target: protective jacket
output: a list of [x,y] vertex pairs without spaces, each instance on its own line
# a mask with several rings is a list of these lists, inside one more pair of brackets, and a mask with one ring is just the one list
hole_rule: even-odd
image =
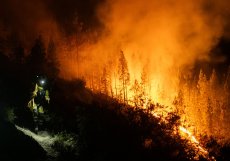
[[48,102],[49,104],[50,99],[49,95],[49,91],[44,89],[41,85],[40,87],[36,82],[35,87],[35,88],[33,92],[32,93],[32,97],[28,104],[28,106],[30,109],[30,110],[34,112],[43,114],[44,113],[44,109],[43,109],[47,104]]

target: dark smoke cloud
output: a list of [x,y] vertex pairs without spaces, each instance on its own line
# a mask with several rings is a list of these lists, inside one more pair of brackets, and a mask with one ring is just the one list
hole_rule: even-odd
[[[78,29],[79,24],[83,25],[82,31],[88,31],[106,29],[106,33],[111,26],[107,24],[112,25],[108,21],[114,13],[113,9],[118,5],[118,10],[121,10],[117,23],[125,23],[127,22],[122,19],[128,15],[134,16],[127,19],[135,22],[142,21],[147,16],[152,4],[155,5],[155,1],[141,1],[133,11],[132,8],[137,1],[132,2],[127,0],[121,1],[107,0],[1,0],[0,9],[0,39],[6,40],[13,35],[14,39],[19,39],[24,45],[29,47],[39,35],[43,35],[45,40],[49,40],[50,38],[57,39],[61,39],[67,35],[73,35]],[[182,9],[183,13],[181,15],[185,14],[189,15],[189,14],[193,15],[193,12],[203,12],[203,20],[205,20],[208,26],[219,24],[221,27],[218,38],[224,38],[229,40],[230,36],[230,3],[226,0],[194,0],[194,6],[200,7],[195,9],[188,8],[188,11]],[[187,1],[179,0],[177,3],[170,0],[162,0],[159,6],[160,7],[168,6],[168,10],[172,10],[176,3],[178,6],[172,13],[180,12],[181,8],[185,7],[186,8],[191,1]],[[212,47],[220,48],[218,41]],[[189,23],[183,26],[187,28],[191,27]],[[154,8],[156,13],[161,8]],[[122,31],[114,34],[120,35]],[[130,3],[129,7],[124,7],[129,3]],[[112,28],[116,28],[115,24]],[[188,41],[190,36],[188,35]],[[130,23],[128,20],[127,23]]]
[[63,0],[57,0],[55,1],[50,1],[48,4],[49,8],[55,16],[56,19],[60,25],[64,28],[67,33],[71,33],[75,31],[75,27],[76,27],[74,23],[78,23],[75,21],[79,21],[84,24],[84,28],[93,28],[97,27],[101,25],[99,22],[96,12],[97,7],[105,0],[67,0],[69,1]]
[[54,35],[57,30],[56,22],[55,21],[52,17],[50,13],[45,5],[42,1],[36,0],[31,1],[29,0],[3,0],[1,1],[0,12],[0,22],[5,32],[8,32],[8,37],[5,37],[5,39],[9,39],[9,37],[13,37],[26,44],[26,45],[31,43],[39,35],[46,35],[47,37],[50,35]]
[[[33,38],[39,34],[46,33],[51,33],[58,28],[63,32],[71,34],[75,32],[76,24],[76,20],[84,24],[84,28],[91,28],[100,27],[104,24],[98,20],[97,9],[101,4],[105,3],[105,0],[32,0],[1,0],[0,11],[0,21],[1,25],[0,29],[3,28],[6,30],[13,32],[25,38]],[[228,37],[230,36],[229,25],[229,18],[230,8],[228,0],[197,0],[198,4],[202,1],[203,5],[203,12],[207,12],[214,18],[218,17],[224,20],[225,26],[225,32],[224,36]],[[172,3],[169,1],[164,1],[164,3]],[[110,10],[107,10],[107,14],[109,15]],[[183,1],[180,1],[180,2],[183,7]],[[112,4],[113,0],[108,3]],[[124,15],[126,12],[124,9]],[[145,3],[146,1],[142,2]]]
[[213,0],[205,0],[204,3],[203,7],[203,11],[207,14],[208,19],[207,20],[211,22],[215,21],[217,18],[219,21],[219,23],[222,27],[222,32],[217,42],[216,41],[216,46],[213,47],[211,55],[213,64],[226,63],[222,65],[229,65],[230,63],[230,49],[229,51],[230,45],[230,4],[228,0],[217,0],[219,1]]
[[63,0],[1,0],[0,11],[0,38],[5,40],[9,39],[10,35],[26,44],[31,44],[29,43],[41,34],[45,39],[56,38],[63,34],[73,34],[77,30],[77,26],[82,23],[85,30],[100,25],[95,13],[98,4],[102,0],[88,0],[84,1],[68,0],[69,1]]

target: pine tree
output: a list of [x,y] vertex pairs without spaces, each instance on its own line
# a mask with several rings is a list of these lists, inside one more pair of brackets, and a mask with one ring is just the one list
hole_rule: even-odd
[[120,51],[119,64],[118,69],[119,79],[121,83],[122,89],[121,87],[121,92],[123,95],[123,101],[126,102],[127,100],[127,94],[128,86],[130,82],[130,75],[128,69],[127,61],[124,55],[123,51]]
[[49,77],[50,78],[54,79],[55,78],[58,76],[60,64],[59,65],[57,54],[57,49],[54,41],[53,40],[52,38],[49,42],[47,51],[47,55],[46,59],[47,59],[46,63],[45,68],[46,73]]
[[197,87],[199,91],[200,95],[206,95],[206,94],[207,90],[206,92],[207,88],[207,78],[205,74],[204,74],[202,70],[200,70],[198,83],[197,86]]
[[139,107],[140,105],[140,101],[141,97],[140,99],[141,95],[140,86],[138,80],[135,79],[134,84],[131,89],[133,92],[133,102],[136,107]]
[[105,68],[104,66],[101,80],[102,86],[102,90],[101,88],[102,93],[109,95],[108,94],[108,85],[109,87],[108,73],[106,67]]
[[24,49],[21,45],[20,43],[14,50],[14,60],[16,64],[21,65],[23,62],[25,54]]
[[182,90],[179,90],[178,94],[173,103],[175,105],[177,113],[180,115],[184,114],[184,94]]
[[207,101],[208,97],[207,92],[208,83],[206,75],[204,74],[202,70],[200,70],[198,83],[197,86],[199,93],[198,108],[197,108],[199,116],[197,117],[200,117],[199,122],[199,124],[202,129],[200,130],[205,131],[208,129],[207,123],[208,121],[207,117],[208,119],[207,112],[208,111],[207,108],[208,106],[207,105],[208,99]]
[[219,120],[220,115],[220,111],[219,100],[221,99],[218,93],[219,93],[218,84],[218,78],[215,69],[213,69],[209,82],[210,89],[209,90],[208,110],[208,117],[210,133],[212,133],[216,131],[219,131],[220,127],[218,124],[220,123]]
[[46,54],[45,50],[45,46],[42,40],[41,36],[35,40],[35,43],[31,50],[31,52],[27,59],[27,66],[29,69],[29,73],[30,73],[33,78],[35,76],[33,75],[37,75],[44,74],[45,73],[46,57],[45,59]]
[[211,76],[209,82],[210,80],[210,86],[214,91],[215,89],[216,88],[218,84],[218,80],[217,75],[215,69],[213,69]]
[[148,89],[148,80],[147,75],[146,68],[145,66],[142,70],[141,77],[141,83],[140,84],[141,88],[140,86],[141,89],[140,90],[142,97],[147,97]]
[[102,92],[113,97],[113,90],[112,85],[111,70],[111,64],[113,64],[109,61],[103,68],[101,81],[102,87]]
[[212,136],[213,128],[213,107],[211,101],[210,97],[209,99],[208,97],[207,104],[207,120],[209,132]]

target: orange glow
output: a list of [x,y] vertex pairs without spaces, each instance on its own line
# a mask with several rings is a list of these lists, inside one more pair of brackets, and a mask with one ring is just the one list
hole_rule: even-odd
[[[192,133],[187,129],[181,125],[179,125],[177,131],[177,128],[174,128],[174,132],[176,135],[178,130],[179,130],[179,134],[181,137],[190,141],[189,144],[191,144],[194,149],[195,150],[196,150],[197,156],[199,159],[199,155],[200,155],[211,161],[215,161],[215,158],[213,157],[211,158],[207,155],[209,154],[207,150],[205,148],[204,149],[200,143]],[[165,123],[167,123],[167,120],[164,118],[167,117],[167,113],[164,114],[166,115],[162,115],[162,113],[158,112],[161,110],[156,110],[158,111],[152,111],[151,114],[155,117],[159,119],[161,119],[159,120]],[[195,160],[197,159],[195,158],[194,158]],[[168,112],[170,112],[169,110]]]
[[[190,139],[191,137],[191,141],[197,144],[199,144],[199,141],[190,133],[192,132],[190,132],[186,129],[184,127],[180,126],[179,129],[182,133],[182,134],[186,134]],[[207,152],[206,151],[206,153],[207,153]]]
[[[61,76],[67,79],[83,78],[86,82],[86,86],[96,92],[107,94],[112,97],[118,100],[140,108],[148,108],[149,104],[151,103],[164,105],[164,109],[155,109],[152,114],[156,117],[167,116],[168,112],[177,112],[181,118],[181,125],[179,129],[182,135],[186,135],[195,144],[199,145],[199,141],[194,137],[204,134],[228,138],[228,129],[229,125],[225,119],[226,111],[224,101],[227,102],[227,96],[224,85],[215,85],[215,79],[210,76],[206,76],[201,73],[199,78],[195,80],[190,73],[194,63],[198,60],[211,61],[209,56],[211,49],[217,44],[217,40],[223,35],[225,25],[222,18],[217,14],[218,10],[214,7],[207,10],[204,9],[205,3],[203,0],[190,0],[186,1],[180,0],[164,0],[160,1],[154,0],[108,0],[98,8],[98,16],[101,22],[105,28],[95,41],[90,39],[90,33],[87,33],[88,39],[81,44],[77,43],[80,38],[79,36],[65,42],[60,50],[61,70]],[[125,66],[129,76],[119,73],[121,65],[120,60],[121,51],[123,53],[127,64]],[[194,81],[191,86],[187,81],[189,79]],[[215,125],[215,122],[221,122],[220,126]],[[205,150],[198,146],[199,149],[205,153]],[[130,81],[124,81],[128,76]]]
[[98,39],[98,41],[87,42],[82,45],[76,43],[78,38],[66,43],[66,46],[72,46],[61,51],[61,60],[63,68],[61,75],[68,78],[80,77],[85,79],[88,87],[96,91],[100,91],[102,72],[104,68],[107,70],[110,81],[109,83],[110,87],[109,94],[117,97],[120,93],[119,89],[121,85],[119,80],[118,69],[119,62],[118,62],[120,50],[123,51],[128,63],[128,68],[130,75],[130,82],[127,86],[128,91],[127,94],[128,100],[133,100],[134,92],[130,90],[136,79],[140,85],[142,81],[141,77],[144,71],[147,76],[145,80],[145,96],[155,102],[170,106],[178,92],[179,77],[181,68],[185,65],[192,65],[197,59],[208,59],[208,54],[212,46],[216,43],[216,39],[222,34],[223,26],[220,18],[216,17],[209,20],[208,13],[202,12],[202,0],[192,1],[177,1],[169,0],[157,1],[143,0],[145,1],[131,0],[112,0],[105,3],[98,8],[98,16],[105,27],[104,33]]

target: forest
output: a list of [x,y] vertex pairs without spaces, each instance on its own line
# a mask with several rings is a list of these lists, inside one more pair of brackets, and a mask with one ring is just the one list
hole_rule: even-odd
[[[55,56],[56,48],[54,41],[50,41],[46,47],[40,35],[34,42],[29,55],[25,54],[24,49],[18,42],[10,53],[5,53],[1,52],[1,92],[0,96],[1,102],[1,157],[5,160],[105,160],[215,160],[229,160],[228,127],[228,118],[229,113],[228,104],[228,69],[222,80],[218,77],[216,71],[212,70],[209,75],[205,74],[201,68],[198,74],[193,80],[181,81],[181,87],[173,101],[171,107],[152,101],[148,93],[148,85],[145,74],[141,74],[141,82],[135,81],[131,85],[130,74],[128,68],[128,62],[125,57],[125,53],[120,50],[117,69],[117,80],[115,88],[111,87],[111,78],[107,71],[110,68],[102,68],[102,75],[91,79],[75,79],[69,80],[58,77],[59,69],[59,64],[58,60]],[[50,103],[46,108],[44,128],[51,135],[57,139],[50,146],[56,152],[48,152],[32,139],[16,129],[15,125],[34,131],[35,124],[32,113],[27,106],[29,100],[34,87],[37,75],[42,75],[46,76],[47,82],[47,87],[50,91]],[[199,144],[194,144],[186,134],[182,136],[180,131],[181,127],[189,129],[195,137],[199,138]],[[164,95],[162,92],[158,94]]]
[[115,160],[138,161],[154,160],[159,161],[189,161],[193,160],[208,161],[230,161],[230,155],[230,55],[230,3],[226,0],[217,1],[203,0],[164,0],[160,1],[154,0],[83,0],[1,0],[0,11],[0,160],[11,161],[77,161],[111,161]]

